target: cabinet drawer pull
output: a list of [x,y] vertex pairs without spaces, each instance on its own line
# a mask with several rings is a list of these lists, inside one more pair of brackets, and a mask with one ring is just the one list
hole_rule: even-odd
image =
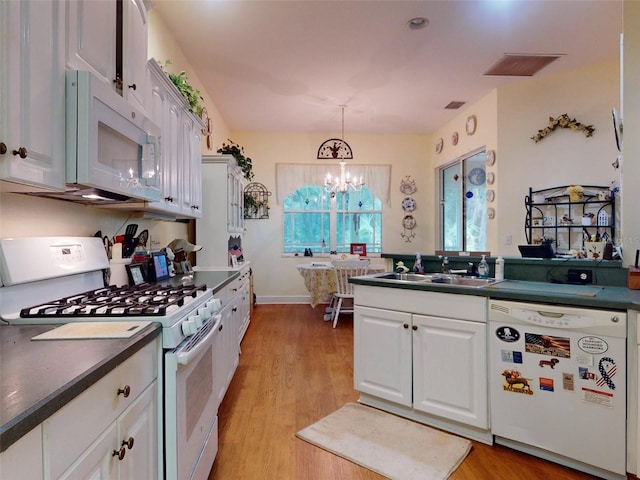
[[124,458],[126,453],[126,449],[123,445],[119,450],[114,450],[112,454],[112,456],[117,456],[120,461],[122,461]]
[[5,143],[4,142],[0,142],[0,154],[5,155],[7,151],[7,147]]
[[406,322],[404,325],[403,323],[403,327],[406,329],[410,328],[409,327],[409,326]]
[[412,330],[416,331],[418,327],[416,326],[418,325],[413,325],[412,328]]
[[126,398],[130,395],[130,390],[131,390],[129,385],[125,385],[124,388],[119,388],[117,392],[118,395],[123,394],[123,397]]
[[24,147],[19,147],[18,150],[13,150],[12,153],[15,157],[15,155],[21,156],[19,157],[23,159],[27,158],[28,154],[28,152],[26,148]]
[[133,448],[134,444],[134,439],[133,437],[129,437],[127,440],[123,440],[121,446],[122,448],[126,447],[130,450]]
[[131,85],[128,85],[128,89],[129,88],[133,90],[136,91],[137,87],[135,83]]

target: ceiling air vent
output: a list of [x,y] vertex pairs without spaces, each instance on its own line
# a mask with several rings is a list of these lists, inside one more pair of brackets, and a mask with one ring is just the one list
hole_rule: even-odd
[[444,109],[458,109],[463,106],[466,102],[462,101],[452,101],[444,107],[446,108]]
[[519,76],[532,76],[551,63],[562,56],[562,54],[546,55],[533,55],[507,54],[487,70],[484,75]]

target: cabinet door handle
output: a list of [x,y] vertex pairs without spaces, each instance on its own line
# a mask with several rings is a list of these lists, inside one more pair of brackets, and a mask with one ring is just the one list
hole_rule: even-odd
[[133,437],[129,437],[127,440],[123,440],[121,444],[122,449],[123,448],[126,447],[130,450],[133,448],[134,444],[134,439]]
[[128,89],[129,88],[133,90],[136,91],[137,87],[135,83],[131,85],[128,85]]
[[12,153],[15,157],[15,155],[21,156],[19,157],[23,159],[27,158],[28,154],[28,152],[26,148],[24,147],[20,147],[16,150],[13,150]]
[[117,456],[118,458],[118,460],[122,461],[124,458],[126,453],[126,449],[123,445],[119,450],[113,450],[112,456]]
[[7,151],[7,147],[5,143],[4,142],[0,142],[0,154],[5,155]]
[[130,390],[131,390],[129,385],[125,385],[124,388],[119,388],[117,392],[118,395],[122,394],[124,398],[127,398],[130,394]]
[[418,325],[413,325],[412,328],[412,330],[416,331],[418,327],[416,326]]
[[406,322],[404,325],[403,323],[403,327],[406,329],[410,328],[409,327],[409,326]]

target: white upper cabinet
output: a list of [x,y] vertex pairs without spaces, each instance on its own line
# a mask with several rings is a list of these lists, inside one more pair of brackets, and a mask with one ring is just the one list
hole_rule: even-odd
[[109,85],[113,85],[116,77],[116,1],[75,0],[67,3],[67,45],[66,60],[67,68],[73,70],[89,70]]
[[64,113],[65,98],[64,91],[64,2],[19,1],[1,1],[0,6],[0,51],[1,72],[0,87],[0,179],[12,182],[1,185],[4,191],[24,191],[46,189],[62,190],[65,182]]
[[[147,6],[143,0],[122,0],[122,11],[118,13],[118,3],[114,0],[75,0],[67,3],[67,40],[66,65],[69,70],[89,70],[117,91],[130,103],[144,112],[144,105],[146,82],[147,41],[148,20],[147,15]],[[122,29],[118,28],[118,17],[122,17]],[[118,56],[118,46],[121,46],[122,54]]]
[[124,0],[123,5],[123,49],[124,53],[123,64],[123,96],[132,104],[145,111],[144,105],[146,87],[147,45],[148,19],[147,8],[142,0]]
[[[173,215],[179,218],[199,218],[201,214],[201,146],[203,122],[190,111],[187,103],[155,60],[151,59],[147,64],[149,89],[145,101],[148,107],[148,113],[153,121],[161,128],[162,134],[160,140],[161,155],[160,178],[162,193],[161,201],[147,204],[141,209]],[[134,205],[135,210],[141,208]]]

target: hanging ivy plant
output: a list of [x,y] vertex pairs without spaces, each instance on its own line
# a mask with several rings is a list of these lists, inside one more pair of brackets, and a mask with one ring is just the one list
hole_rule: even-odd
[[200,103],[203,98],[200,93],[200,91],[192,86],[189,82],[186,72],[183,70],[178,74],[168,72],[165,68],[171,64],[171,61],[167,59],[164,63],[158,62],[159,65],[167,75],[178,90],[188,103],[191,111],[200,117],[203,107]]
[[228,139],[229,144],[223,143],[221,148],[217,150],[218,153],[225,154],[231,154],[235,158],[238,165],[241,169],[243,173],[245,178],[250,181],[253,179],[254,175],[252,168],[252,159],[244,155],[244,148],[236,143]]

